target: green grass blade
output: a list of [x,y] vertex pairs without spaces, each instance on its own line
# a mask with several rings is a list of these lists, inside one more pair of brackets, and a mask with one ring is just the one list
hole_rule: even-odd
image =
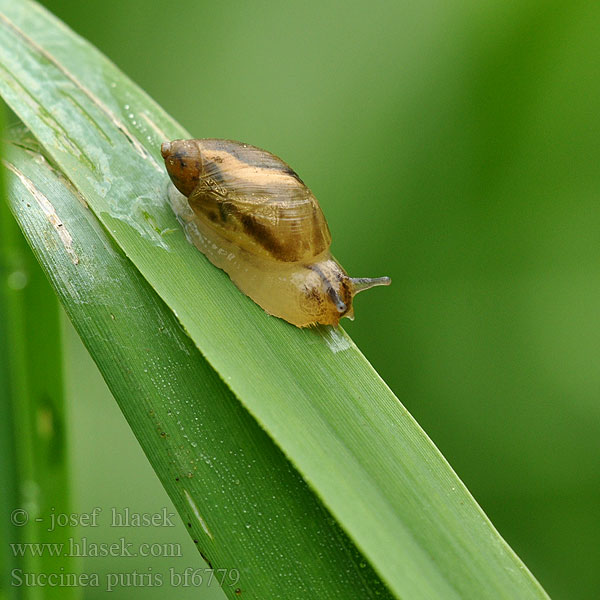
[[[15,365],[13,351],[9,342],[10,328],[9,316],[14,312],[13,287],[9,279],[10,275],[14,270],[15,261],[12,256],[12,240],[16,225],[10,217],[8,206],[5,201],[3,173],[0,169],[0,486],[3,492],[0,496],[0,538],[3,542],[0,548],[0,598],[4,600],[10,598],[17,598],[18,591],[9,585],[9,574],[15,568],[20,568],[22,560],[13,553],[7,542],[12,541],[16,543],[23,541],[23,531],[21,527],[13,526],[11,522],[12,512],[20,505],[18,469],[18,454],[16,445],[14,421],[15,387],[19,377],[15,372]],[[2,129],[2,113],[0,109],[0,132]],[[3,149],[0,145],[0,157]]]
[[216,569],[227,569],[224,590],[233,599],[238,588],[247,599],[312,597],[317,598],[389,598],[384,586],[277,447],[241,405],[187,337],[173,315],[109,237],[66,179],[37,154],[31,141],[20,135],[8,154],[10,197],[13,211],[79,333],[99,367],[139,441],[206,560]]
[[0,198],[0,392],[2,399],[0,406],[1,435],[0,472],[2,479],[2,547],[4,567],[1,572],[0,590],[9,597],[24,598],[71,598],[80,595],[76,588],[49,587],[42,591],[19,583],[26,572],[49,573],[72,572],[75,568],[73,558],[44,552],[37,556],[25,550],[23,556],[14,544],[66,544],[72,533],[71,527],[65,526],[51,530],[49,518],[52,513],[70,513],[69,474],[66,445],[65,397],[62,378],[62,356],[58,300],[14,220],[5,201]]
[[454,472],[342,330],[323,328],[301,331],[267,315],[232,285],[226,275],[209,264],[185,239],[165,200],[166,179],[158,150],[160,142],[187,134],[100,54],[33,3],[0,1],[0,90],[12,109],[18,114],[73,183],[134,265],[173,311],[199,349],[248,410],[278,444],[398,597],[425,598],[545,598],[543,590],[490,524]]

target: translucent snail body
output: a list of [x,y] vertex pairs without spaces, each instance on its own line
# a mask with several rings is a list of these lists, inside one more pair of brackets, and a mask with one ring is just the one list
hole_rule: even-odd
[[356,293],[377,285],[390,285],[389,277],[359,279],[350,278],[329,252],[331,236],[324,216],[315,197],[292,169],[277,157],[256,147],[229,140],[202,139],[198,140],[177,140],[162,144],[161,150],[170,177],[176,189],[171,188],[169,195],[173,210],[185,228],[189,239],[205,254],[214,265],[226,271],[236,286],[269,313],[300,327],[319,323],[337,325],[342,316],[353,318],[352,300]]

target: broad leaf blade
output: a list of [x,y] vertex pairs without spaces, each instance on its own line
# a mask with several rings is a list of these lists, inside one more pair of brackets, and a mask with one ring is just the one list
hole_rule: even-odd
[[185,334],[170,311],[105,232],[65,178],[37,154],[26,137],[18,136],[7,157],[11,207],[85,344],[98,365],[140,443],[209,565],[215,569],[215,578],[225,577],[223,588],[229,597],[259,598],[348,598],[389,598],[384,586],[274,443],[244,409]]
[[161,141],[187,135],[111,64],[34,4],[28,2],[15,6],[6,0],[0,3],[0,87],[3,95],[81,192],[122,249],[180,320],[194,342],[247,408],[292,461],[398,597],[540,598],[545,593],[494,529],[443,458],[345,334],[327,327],[301,331],[263,313],[185,240],[165,200],[166,179],[157,150]]

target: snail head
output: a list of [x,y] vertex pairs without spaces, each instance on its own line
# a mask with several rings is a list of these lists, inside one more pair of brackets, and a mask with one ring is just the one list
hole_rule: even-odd
[[183,194],[188,197],[198,184],[202,173],[202,158],[200,149],[195,140],[176,140],[169,142],[164,142],[161,146],[161,153],[165,161],[167,171],[175,187]]

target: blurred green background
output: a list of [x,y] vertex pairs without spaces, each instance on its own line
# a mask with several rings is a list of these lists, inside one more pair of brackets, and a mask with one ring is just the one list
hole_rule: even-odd
[[[183,0],[177,2],[48,0],[42,3],[104,52],[197,137],[228,137],[265,147],[291,164],[319,198],[333,232],[333,251],[353,276],[391,275],[394,285],[358,297],[355,322],[344,324],[362,350],[445,455],[503,535],[556,600],[600,597],[600,278],[600,3],[475,0],[456,2],[214,2]],[[67,328],[69,355],[68,381],[73,405],[72,442],[77,508],[127,506],[148,511],[168,502],[84,349]],[[118,591],[112,597],[164,597],[166,588]],[[198,563],[193,544],[179,531],[188,563]],[[147,474],[132,481],[131,471]],[[156,541],[156,531],[143,534]]]

